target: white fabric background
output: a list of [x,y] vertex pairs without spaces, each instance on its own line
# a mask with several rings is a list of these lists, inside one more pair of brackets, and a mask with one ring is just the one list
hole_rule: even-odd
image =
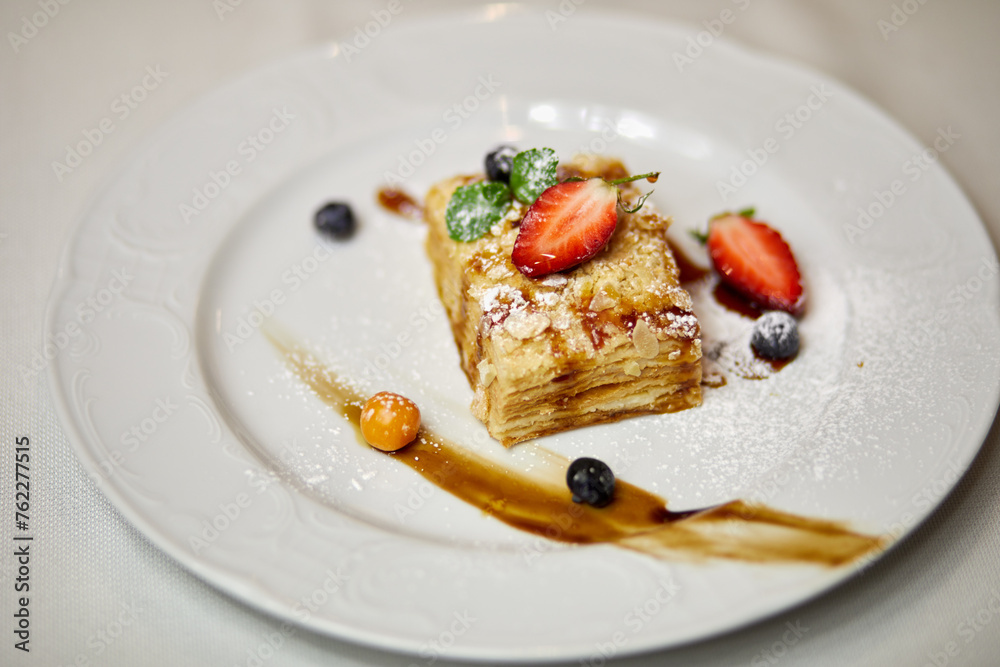
[[[225,0],[236,7],[220,19],[211,0],[177,0],[162,3],[97,0],[69,2],[15,54],[6,34],[39,9],[39,0],[4,0],[0,13],[0,243],[0,560],[0,665],[243,665],[279,624],[214,590],[158,551],[117,513],[83,472],[54,413],[44,376],[26,383],[15,370],[41,347],[43,314],[60,253],[90,196],[146,135],[194,99],[244,71],[351,32],[386,2]],[[860,577],[815,601],[741,631],[681,649],[622,660],[622,665],[941,665],[1000,665],[1000,616],[997,596],[1000,588],[1000,429],[995,422],[982,453],[942,508],[907,541]],[[989,1],[897,0],[916,11],[899,30],[885,37],[876,23],[894,11],[890,0],[754,0],[724,35],[750,47],[811,65],[867,95],[923,142],[931,142],[939,127],[952,126],[962,137],[941,159],[979,211],[995,244],[1000,238],[1000,54],[1000,3]],[[14,438],[26,434],[32,441],[32,652],[27,656],[13,649],[13,455]],[[110,102],[141,79],[147,65],[159,66],[170,75],[75,171],[59,183],[50,166],[81,133],[106,114]],[[300,631],[262,664],[267,665],[427,665],[428,660],[388,654]],[[730,0],[587,0],[583,9],[596,7],[699,25],[733,4]],[[780,641],[789,621],[809,629],[801,640],[771,664],[761,653]],[[406,4],[400,21],[463,6],[456,0],[414,0]],[[124,605],[133,605],[135,619],[109,644],[99,639],[101,630],[115,632]],[[977,615],[988,620],[981,631],[969,633],[961,625]],[[536,3],[555,10],[559,0]],[[951,641],[958,655],[944,655]]]

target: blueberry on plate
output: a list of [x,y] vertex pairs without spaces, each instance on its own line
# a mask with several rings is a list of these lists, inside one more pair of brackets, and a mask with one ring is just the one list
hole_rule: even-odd
[[781,311],[771,311],[764,314],[755,321],[751,337],[751,345],[755,352],[762,357],[775,360],[781,360],[790,358],[797,354],[799,347],[799,335],[795,318],[787,312]]
[[578,503],[583,502],[598,508],[606,506],[613,500],[615,485],[615,477],[610,468],[603,462],[593,458],[583,457],[577,459],[570,464],[567,473],[567,484],[573,495],[573,501]]
[[321,232],[338,240],[345,240],[350,238],[356,230],[356,223],[352,209],[348,204],[340,202],[330,202],[319,209],[315,216],[315,226]]
[[487,178],[491,181],[509,183],[512,169],[513,158],[518,152],[513,146],[504,145],[499,147],[485,157],[485,167]]

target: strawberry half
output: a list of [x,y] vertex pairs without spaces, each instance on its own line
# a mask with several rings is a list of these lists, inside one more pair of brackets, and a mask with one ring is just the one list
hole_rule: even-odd
[[804,301],[800,272],[791,250],[780,234],[764,223],[739,215],[725,215],[710,222],[707,244],[712,263],[723,282],[764,309],[782,310],[794,315],[801,314]]
[[592,178],[587,180],[562,182],[546,189],[530,207],[522,219],[511,257],[513,264],[527,277],[537,277],[571,268],[595,256],[608,242],[617,224],[618,188],[600,178]]
[[512,261],[521,273],[529,277],[537,277],[571,268],[595,256],[608,242],[617,224],[617,207],[621,206],[626,212],[633,213],[641,208],[651,192],[639,198],[633,208],[627,208],[622,201],[618,185],[642,179],[655,182],[660,172],[652,172],[608,181],[601,178],[582,180],[568,180],[550,187],[541,193],[523,217],[512,253]]

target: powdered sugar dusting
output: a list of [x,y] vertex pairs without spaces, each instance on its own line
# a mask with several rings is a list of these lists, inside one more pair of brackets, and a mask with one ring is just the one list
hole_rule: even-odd
[[699,333],[700,327],[698,319],[696,315],[692,313],[683,313],[667,312],[667,319],[668,323],[664,331],[671,337],[692,338],[696,337]]
[[484,320],[491,326],[500,325],[510,314],[521,311],[527,307],[528,303],[521,291],[502,283],[487,288],[483,291],[482,295],[478,297]]
[[[633,478],[675,498],[679,508],[736,497],[767,501],[784,487],[774,482],[775,475],[787,485],[789,469],[806,463],[797,453],[814,442],[816,431],[831,428],[828,411],[843,382],[843,373],[852,366],[844,358],[848,307],[844,288],[828,275],[818,270],[809,276],[809,308],[799,325],[803,344],[798,358],[778,373],[754,356],[748,343],[754,320],[723,308],[712,296],[716,278],[708,278],[688,285],[698,319],[686,314],[671,314],[671,326],[683,328],[701,325],[704,377],[707,384],[726,384],[717,388],[704,386],[704,403],[700,408],[643,422],[636,430],[649,439],[661,428],[670,431],[672,443],[683,443],[683,452],[659,452],[655,458],[660,463],[648,474],[639,465]],[[697,479],[697,484],[683,494],[657,486],[662,480]],[[832,472],[838,467],[811,450],[817,461],[808,460],[809,475]],[[691,461],[698,461],[695,470],[689,467]]]

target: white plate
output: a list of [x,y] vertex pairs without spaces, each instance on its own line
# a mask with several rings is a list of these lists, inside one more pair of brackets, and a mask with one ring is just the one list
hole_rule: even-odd
[[[473,13],[419,23],[372,24],[339,43],[251,74],[207,96],[156,134],[94,200],[64,258],[46,322],[51,386],[68,432],[91,475],[122,512],[159,546],[205,580],[263,610],[321,632],[395,650],[478,659],[588,659],[676,645],[746,624],[808,599],[856,572],[858,567],[756,566],[729,562],[669,563],[608,546],[576,548],[540,540],[490,519],[383,456],[358,446],[352,430],[292,377],[256,325],[266,319],[298,337],[366,390],[390,388],[414,397],[435,429],[513,466],[530,466],[531,444],[503,452],[468,412],[470,395],[431,281],[421,227],[380,211],[372,197],[388,172],[404,171],[406,189],[419,195],[437,178],[478,169],[484,152],[500,142],[553,147],[565,158],[582,147],[621,156],[634,171],[662,170],[652,201],[675,218],[679,239],[719,210],[753,204],[789,238],[803,267],[810,301],[799,359],[768,381],[737,381],[708,393],[701,409],[579,430],[540,443],[567,456],[591,454],[609,461],[620,476],[666,497],[674,510],[739,498],[758,499],[788,511],[849,521],[860,530],[901,537],[932,512],[976,454],[997,407],[1000,351],[996,257],[972,208],[935,162],[914,166],[922,146],[855,94],[823,76],[716,42],[697,50],[698,32],[578,11],[567,16],[493,5]],[[347,244],[319,241],[310,226],[314,209],[332,199],[349,200],[360,219],[360,233]],[[739,335],[747,324],[700,299],[706,335]],[[752,174],[724,202],[719,188],[737,169]],[[877,215],[859,227],[859,206]]]

